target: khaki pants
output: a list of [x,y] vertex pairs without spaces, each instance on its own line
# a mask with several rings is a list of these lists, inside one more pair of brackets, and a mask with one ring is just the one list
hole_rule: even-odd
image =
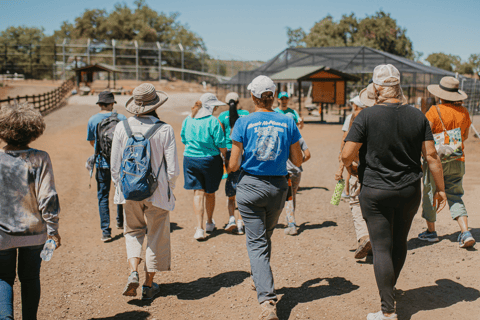
[[350,207],[352,214],[356,235],[358,242],[363,236],[369,236],[366,223],[363,217],[359,202],[359,198],[358,197],[360,193],[361,185],[356,176],[352,176],[350,180]]
[[141,201],[133,201],[127,200],[124,206],[125,213],[124,214],[126,248],[127,252],[127,258],[141,258],[142,248],[145,237],[147,235],[147,243],[145,255],[145,271],[150,272],[158,272],[171,270],[170,228],[169,211],[161,209],[152,205],[152,203],[145,200]]

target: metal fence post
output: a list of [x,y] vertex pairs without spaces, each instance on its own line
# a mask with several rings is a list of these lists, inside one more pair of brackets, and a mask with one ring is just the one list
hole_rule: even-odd
[[91,41],[89,37],[87,43],[87,64],[90,65],[90,45]]
[[114,39],[112,39],[112,51],[113,65],[114,69],[116,65],[116,49],[115,47],[116,43]]
[[159,78],[159,82],[161,82],[162,76],[161,68],[162,60],[162,50],[161,45],[157,40],[156,45],[157,43],[158,53],[158,64]]
[[138,42],[135,40],[134,42],[136,54],[136,80],[138,83],[139,73],[139,57],[138,46]]
[[[63,64],[63,81],[67,80],[66,79],[66,54],[65,49],[66,39],[64,38],[62,45]],[[76,65],[75,67],[77,67]]]
[[182,81],[184,81],[184,49],[181,43],[178,44],[178,45],[181,51],[181,60],[182,76]]
[[56,44],[54,41],[54,67],[55,65],[54,69],[53,80],[55,81],[57,80],[56,71],[56,56],[57,58],[56,51]]

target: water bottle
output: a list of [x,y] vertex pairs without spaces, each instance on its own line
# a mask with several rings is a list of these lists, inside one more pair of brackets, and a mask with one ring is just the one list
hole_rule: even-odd
[[342,193],[345,187],[345,181],[346,180],[342,179],[337,182],[334,193],[331,199],[330,203],[334,205],[339,205],[341,199]]
[[43,261],[50,261],[52,257],[54,251],[56,247],[56,243],[54,240],[50,239],[48,240],[47,240],[42,251],[41,250],[40,257],[41,257]]

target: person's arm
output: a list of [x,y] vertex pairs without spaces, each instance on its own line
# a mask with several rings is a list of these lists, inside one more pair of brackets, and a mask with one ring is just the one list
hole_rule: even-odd
[[164,137],[164,143],[163,147],[164,151],[164,155],[167,167],[167,177],[169,185],[172,190],[175,188],[177,179],[180,174],[180,170],[178,162],[178,156],[177,152],[176,141],[173,129],[170,125]]
[[311,153],[310,153],[309,149],[307,149],[303,151],[304,155],[303,157],[303,161],[302,162],[304,163],[308,161],[311,157]]
[[239,170],[241,165],[241,161],[243,153],[243,143],[232,140],[232,146],[230,160],[227,167],[227,171],[228,173],[233,172],[235,172]]
[[92,147],[94,147],[95,141],[89,141]]
[[91,122],[89,120],[87,127],[87,142],[88,140],[92,147],[94,147],[95,141],[95,136],[96,126],[93,126]]
[[356,168],[353,168],[354,159],[355,160],[362,145],[362,143],[357,142],[347,141],[343,149],[342,154],[342,161],[347,170],[351,175],[355,175],[356,177]]
[[118,185],[120,177],[120,170],[123,150],[122,149],[122,141],[121,137],[123,132],[122,131],[123,123],[119,122],[116,126],[112,140],[112,146],[110,162],[111,176],[113,182],[115,186]]
[[61,238],[58,232],[59,224],[59,218],[60,208],[58,195],[55,188],[53,169],[49,155],[46,154],[40,176],[38,188],[36,191],[38,204],[43,220],[46,222],[47,232],[47,238],[52,239],[56,242],[56,246],[58,249],[61,245]]
[[434,205],[437,209],[437,213],[441,211],[445,207],[447,198],[446,196],[443,172],[443,168],[439,157],[436,151],[435,146],[433,140],[423,141],[422,148],[422,153],[428,164],[429,169],[433,176],[436,187],[436,192],[434,196]]
[[300,167],[302,163],[303,159],[303,156],[299,141],[297,141],[297,142],[291,145],[290,146],[290,151],[289,158],[292,163],[297,167]]

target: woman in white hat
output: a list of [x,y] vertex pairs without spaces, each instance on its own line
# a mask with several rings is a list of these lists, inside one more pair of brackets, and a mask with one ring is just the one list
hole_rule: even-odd
[[362,214],[367,224],[374,257],[374,272],[381,299],[381,311],[368,314],[367,320],[397,319],[393,289],[403,267],[407,253],[407,236],[421,200],[421,181],[422,173],[421,158],[422,154],[428,163],[437,187],[435,197],[437,211],[443,209],[446,199],[441,163],[434,146],[433,136],[428,121],[422,112],[404,103],[405,99],[400,84],[400,72],[391,64],[377,66],[373,73],[373,86],[376,104],[372,107],[362,110],[355,119],[346,138],[346,142],[342,155],[342,159],[349,173],[356,174],[356,169],[352,165],[359,151],[358,176],[362,186],[359,198]]
[[260,319],[274,320],[279,318],[276,315],[276,302],[277,298],[274,288],[273,274],[270,267],[271,239],[274,229],[285,204],[288,187],[287,178],[287,162],[289,158],[296,167],[300,166],[302,162],[302,153],[299,143],[301,136],[293,119],[272,111],[276,86],[271,79],[265,76],[258,76],[248,85],[255,107],[255,112],[248,116],[237,120],[232,135],[232,152],[228,170],[232,172],[242,169],[237,188],[237,201],[239,210],[245,224],[247,243],[247,249],[250,260],[252,275],[256,288],[258,300],[262,308]]
[[[454,160],[442,163],[447,198],[452,219],[456,220],[459,225],[461,232],[458,238],[459,246],[463,248],[471,247],[475,244],[475,240],[468,229],[468,220],[467,212],[462,197],[464,193],[463,184],[463,177],[465,173],[465,163],[464,146],[463,142],[468,139],[470,125],[472,124],[468,111],[463,105],[463,100],[467,99],[467,94],[459,89],[459,80],[452,77],[443,77],[438,85],[428,85],[429,92],[441,99],[441,104],[431,107],[426,116],[430,123],[433,134],[437,134],[447,131],[456,129],[461,132],[461,141],[462,148],[461,157]],[[433,196],[436,191],[431,172],[425,164],[424,171],[423,206],[422,217],[427,221],[427,230],[419,234],[418,238],[425,241],[434,242],[439,241],[435,228],[436,214],[433,202]],[[454,138],[451,132],[451,138]]]
[[[224,131],[227,150],[227,154],[226,161],[230,159],[232,145],[231,134],[233,128],[237,120],[242,117],[246,116],[250,113],[246,110],[242,110],[239,106],[239,95],[235,92],[231,92],[226,95],[225,101],[229,106],[229,110],[222,112],[218,118]],[[236,196],[236,188],[240,171],[238,171],[229,173],[225,184],[225,192],[228,199],[228,205],[229,221],[225,228],[226,232],[232,232],[236,229],[238,234],[244,234],[244,224],[242,219],[239,216],[236,223],[235,218]]]
[[[223,159],[226,159],[226,142],[224,133],[219,120],[212,115],[218,107],[226,104],[219,101],[215,95],[211,93],[206,93],[201,96],[192,109],[192,115],[187,117],[182,124],[181,137],[185,146],[183,166],[184,166],[184,177],[185,181],[184,188],[194,192],[193,207],[197,222],[194,238],[199,241],[206,239],[205,231],[211,234],[215,229],[215,223],[213,219],[213,214],[215,206],[215,193],[218,189],[223,175]],[[203,228],[204,211],[207,213],[207,218],[205,230]]]

